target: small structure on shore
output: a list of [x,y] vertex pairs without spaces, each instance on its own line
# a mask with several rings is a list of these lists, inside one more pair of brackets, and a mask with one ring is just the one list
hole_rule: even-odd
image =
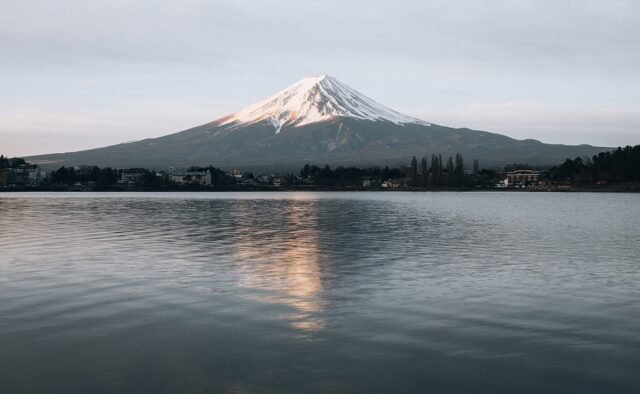
[[543,174],[540,172],[532,170],[516,170],[506,173],[505,185],[509,187],[528,186],[534,184],[540,184]]
[[169,180],[174,183],[180,185],[190,184],[211,185],[212,181],[211,172],[207,170],[208,171],[179,171],[173,170],[169,175]]

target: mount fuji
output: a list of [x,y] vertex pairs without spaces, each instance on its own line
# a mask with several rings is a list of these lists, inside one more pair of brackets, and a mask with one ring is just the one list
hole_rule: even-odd
[[223,168],[292,171],[304,164],[356,165],[361,166],[406,164],[413,155],[419,156],[434,153],[452,155],[459,152],[468,160],[479,159],[483,166],[502,166],[509,163],[518,162],[540,165],[561,163],[567,157],[589,156],[610,148],[599,148],[586,145],[573,146],[545,144],[535,140],[518,140],[494,133],[441,126],[399,113],[367,97],[331,76],[325,75],[303,79],[266,99],[237,112],[206,124],[166,136],[76,152],[32,156],[26,159],[47,168],[75,165],[94,165],[120,168],[141,167],[160,169],[209,164]]
[[238,126],[257,123],[261,121],[269,120],[274,126],[277,134],[284,125],[296,127],[327,121],[337,118],[350,118],[364,120],[390,122],[396,124],[429,124],[421,120],[404,115],[386,107],[372,100],[332,77],[323,74],[323,76],[306,78],[294,84],[282,91],[237,113],[233,114],[222,119],[219,124],[231,124]]

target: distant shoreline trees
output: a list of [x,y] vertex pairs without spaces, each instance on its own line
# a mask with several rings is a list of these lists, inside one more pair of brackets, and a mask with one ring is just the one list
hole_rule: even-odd
[[5,155],[0,155],[0,169],[15,168],[19,167],[21,165],[27,164],[25,160],[22,158],[10,158],[3,156]]
[[[417,155],[412,157],[407,166],[395,168],[383,167],[363,168],[338,166],[333,170],[328,164],[322,167],[305,163],[298,176],[271,174],[267,176],[250,173],[243,174],[244,179],[250,179],[254,182],[238,182],[235,173],[228,173],[216,167],[191,167],[188,171],[210,171],[212,180],[209,189],[218,190],[236,190],[256,185],[260,179],[277,177],[283,181],[276,185],[288,186],[316,186],[327,189],[350,189],[366,187],[399,187],[431,189],[446,188],[493,188],[508,172],[516,170],[536,170],[527,164],[514,164],[505,166],[504,171],[481,168],[478,160],[474,158],[472,170],[466,171],[463,155],[448,156],[445,163],[441,154],[432,153],[429,161],[426,155],[418,161]],[[545,170],[545,180],[552,184],[595,184],[640,183],[640,145],[621,147],[611,152],[602,152],[592,157],[566,159],[564,163]],[[144,190],[181,190],[185,188],[172,184],[165,173],[144,169],[128,169],[100,168],[96,166],[62,167],[49,173],[44,182],[38,187],[43,190],[70,190],[79,185],[91,185],[94,190],[119,190],[123,188],[123,173],[134,171],[141,176],[136,177],[136,186]],[[12,171],[20,171],[25,167],[36,168],[21,158],[10,158],[0,155],[0,187],[6,187]]]
[[549,171],[551,180],[573,183],[603,183],[640,182],[640,145],[633,146],[620,147],[613,151],[599,153],[591,158],[587,157],[584,158],[566,159],[562,165],[552,167]]

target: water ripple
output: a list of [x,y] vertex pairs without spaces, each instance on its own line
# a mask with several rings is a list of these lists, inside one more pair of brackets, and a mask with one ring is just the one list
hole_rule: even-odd
[[[0,382],[5,382],[4,392],[80,391],[360,392],[473,391],[465,382],[492,392],[638,392],[640,363],[640,264],[640,196],[610,194],[476,193],[161,193],[11,194],[0,194],[0,358],[14,362],[0,364]],[[40,379],[33,379],[33,370],[41,371]],[[177,390],[176,378],[186,385]]]

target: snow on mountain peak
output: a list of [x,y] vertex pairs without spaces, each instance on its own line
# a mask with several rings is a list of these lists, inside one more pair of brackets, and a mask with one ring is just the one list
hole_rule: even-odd
[[268,98],[220,120],[220,125],[231,125],[232,127],[266,121],[270,121],[278,134],[284,125],[289,125],[296,127],[332,119],[336,117],[347,117],[375,121],[386,121],[398,124],[406,124],[413,123],[429,125],[427,122],[401,114],[372,100],[334,78],[326,75],[305,78]]

